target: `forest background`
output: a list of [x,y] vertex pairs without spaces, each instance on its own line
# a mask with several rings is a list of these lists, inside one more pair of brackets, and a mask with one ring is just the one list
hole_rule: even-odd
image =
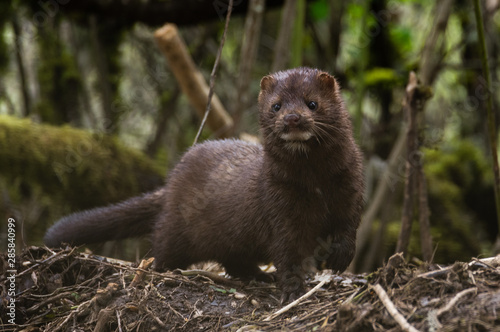
[[[496,111],[499,103],[499,60],[500,0],[481,1],[493,90],[488,91],[482,69],[472,1],[456,0],[431,1],[389,0],[296,1],[296,8],[290,13],[283,1],[239,1],[235,3],[216,79],[215,92],[234,121],[233,137],[258,136],[256,102],[260,78],[272,71],[305,65],[329,71],[338,78],[354,125],[356,138],[364,152],[366,172],[366,209],[354,269],[367,272],[378,266],[394,252],[401,223],[405,177],[405,156],[403,150],[406,117],[402,105],[410,71],[415,71],[423,84],[431,88],[432,95],[420,114],[419,148],[427,181],[434,261],[444,263],[491,255],[498,232],[493,186],[493,176],[486,126],[486,99],[491,93]],[[70,212],[113,203],[160,186],[169,170],[192,143],[201,120],[181,90],[154,38],[154,31],[168,22],[177,24],[194,62],[208,82],[224,27],[227,1],[144,1],[140,2],[53,0],[29,1],[11,0],[0,2],[0,214],[4,221],[11,217],[17,221],[17,246],[40,244],[44,232],[55,220]],[[129,240],[92,247],[96,252],[134,260],[143,256],[149,249],[147,241]],[[414,223],[409,250],[410,257],[421,258],[418,223]],[[277,45],[287,20],[291,27],[285,54],[279,52]],[[250,38],[248,29],[250,18],[256,18],[254,54],[244,47]],[[7,243],[7,221],[0,223],[0,243]],[[221,133],[205,129],[201,139],[216,139]],[[385,190],[374,207],[374,197],[383,182]]]

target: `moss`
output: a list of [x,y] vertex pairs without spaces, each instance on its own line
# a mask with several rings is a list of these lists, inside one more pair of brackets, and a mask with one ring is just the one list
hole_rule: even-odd
[[[493,191],[492,172],[487,160],[481,150],[469,141],[464,140],[446,144],[439,150],[424,150],[424,167],[427,179],[429,200],[431,231],[435,253],[434,262],[441,263],[452,263],[458,260],[468,260],[472,257],[483,254],[490,255],[489,251],[497,233]],[[401,226],[400,219],[389,222],[384,243],[384,252],[394,253]],[[408,251],[410,256],[421,257],[419,221],[415,219],[412,225],[412,232]]]
[[114,138],[97,133],[92,133],[67,126],[59,127],[48,125],[35,124],[29,120],[6,116],[0,116],[0,189],[4,199],[0,200],[0,210],[13,217],[24,226],[23,238],[20,243],[40,244],[44,232],[55,220],[68,213],[117,202],[154,189],[163,183],[164,170],[143,154],[135,150],[125,147]]
[[[462,140],[449,143],[440,150],[425,150],[425,170],[428,182],[429,200],[431,212],[431,222],[434,239],[438,246],[438,255],[448,262],[458,259],[468,259],[472,256],[480,254],[491,240],[488,235],[496,235],[495,224],[495,215],[493,193],[492,171],[482,151],[469,141]],[[491,200],[490,204],[486,203]]]
[[75,209],[80,209],[115,202],[141,192],[150,190],[162,182],[161,178],[164,171],[142,153],[123,146],[115,139],[104,135],[75,129],[68,126],[58,127],[33,123],[29,120],[23,120],[7,116],[0,116],[0,174],[7,179],[15,179],[21,177],[23,182],[40,186],[45,194],[58,197]]

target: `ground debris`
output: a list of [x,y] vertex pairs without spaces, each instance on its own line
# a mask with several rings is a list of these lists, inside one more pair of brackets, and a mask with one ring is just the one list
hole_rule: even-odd
[[[390,259],[387,265],[368,275],[356,275],[345,273],[340,276],[326,272],[308,280],[309,295],[283,309],[279,302],[281,295],[275,284],[257,282],[245,283],[235,280],[225,280],[215,273],[198,273],[182,271],[160,273],[147,269],[151,262],[144,262],[142,266],[81,253],[71,248],[55,251],[42,247],[28,247],[16,261],[16,325],[7,324],[6,308],[9,298],[5,287],[1,287],[0,331],[218,331],[403,331],[500,331],[500,256],[442,267],[435,264],[409,264],[401,256]],[[0,285],[5,285],[8,274],[5,254],[0,254]]]

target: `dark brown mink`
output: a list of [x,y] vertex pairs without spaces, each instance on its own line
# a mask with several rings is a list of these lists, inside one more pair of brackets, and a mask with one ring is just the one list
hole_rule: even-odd
[[360,222],[363,199],[363,174],[361,153],[353,138],[351,122],[340,94],[340,89],[334,77],[317,69],[297,68],[265,76],[261,81],[259,99],[259,121],[263,138],[263,146],[238,140],[207,141],[192,147],[170,173],[165,186],[154,192],[108,207],[77,213],[63,218],[48,230],[45,237],[45,244],[54,247],[66,242],[76,245],[151,233],[156,268],[160,270],[182,268],[200,261],[214,260],[221,263],[229,275],[246,279],[252,278],[267,279],[258,264],[273,262],[277,269],[276,276],[283,292],[282,301],[295,298],[304,292],[305,273],[311,268],[328,268],[341,272],[347,268],[355,253],[356,231]]

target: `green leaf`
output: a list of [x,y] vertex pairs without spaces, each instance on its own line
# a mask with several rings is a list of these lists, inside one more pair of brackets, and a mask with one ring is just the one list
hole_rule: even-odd
[[369,86],[374,86],[382,84],[394,84],[398,82],[399,78],[395,70],[391,68],[385,68],[377,67],[379,68],[374,68],[365,72],[364,78],[366,86],[371,87]]
[[214,286],[210,285],[209,287],[215,290],[216,291],[226,294],[228,292],[224,289],[218,288]]

